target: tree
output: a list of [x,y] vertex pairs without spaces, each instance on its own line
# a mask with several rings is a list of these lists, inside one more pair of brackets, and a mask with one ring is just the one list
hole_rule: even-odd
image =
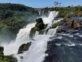
[[55,1],[54,4],[55,7],[57,7],[61,6],[61,3],[57,1]]

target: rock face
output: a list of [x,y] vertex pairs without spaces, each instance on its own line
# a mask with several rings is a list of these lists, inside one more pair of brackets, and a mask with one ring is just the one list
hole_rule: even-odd
[[[78,20],[74,20],[71,18],[63,18],[65,19],[57,23],[53,24],[51,28],[56,28],[58,25],[59,27],[57,31],[58,33],[65,32],[63,33],[73,32],[71,31],[82,29],[82,21]],[[35,32],[38,31],[40,35],[41,34],[43,33],[45,28],[46,28],[47,25],[44,24],[42,18],[38,18],[37,20],[36,18],[36,23],[35,27],[32,28],[30,34],[31,37],[34,36]]]
[[17,59],[11,56],[4,56],[4,61],[2,62],[17,62]]
[[78,29],[78,28],[82,27],[81,23],[78,19],[78,21],[75,21],[74,24],[74,28]]
[[63,32],[70,32],[76,30],[82,29],[82,21],[78,20],[74,20],[70,18],[66,18],[60,22],[59,25],[59,29],[57,31],[58,33]]
[[0,55],[5,55],[3,54],[4,48],[2,47],[0,47]]
[[30,43],[24,44],[19,47],[18,54],[23,53],[23,52],[28,50],[31,44],[31,42],[28,42]]
[[69,25],[70,28],[75,28],[73,29],[77,28],[80,28],[81,26],[81,21],[79,20],[73,20],[70,18],[66,18],[68,19],[65,19],[66,24]]
[[39,31],[45,28],[45,24],[43,22],[42,18],[38,18],[40,19],[36,19],[36,23],[35,28],[38,28],[35,30]]
[[37,31],[40,33],[38,34],[42,34],[47,25],[44,24],[42,18],[38,18],[37,20],[36,18],[36,23],[35,27],[32,28],[30,33],[30,37],[32,37],[35,33]]
[[2,47],[0,47],[0,62],[17,62],[17,59],[11,56],[4,56],[4,52],[3,54],[4,48]]

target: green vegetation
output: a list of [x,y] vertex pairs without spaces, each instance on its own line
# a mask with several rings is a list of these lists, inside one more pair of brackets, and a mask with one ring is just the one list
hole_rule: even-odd
[[[13,15],[11,18],[10,16],[7,16],[7,18],[3,18],[0,20],[0,30],[6,30],[7,29],[7,30],[14,31],[13,33],[17,33],[18,30],[24,26],[24,27],[27,22],[26,21],[22,20],[22,17],[25,17],[21,15],[19,16],[19,15]],[[6,17],[6,16],[5,17]]]
[[4,48],[0,46],[0,62],[17,62],[17,59],[11,56],[4,56],[3,52],[4,50]]
[[82,16],[82,6],[70,6],[66,7],[57,7],[47,8],[49,7],[41,9],[42,11],[46,11],[46,12],[55,10],[58,11],[59,11],[59,15],[57,16],[62,17],[67,17],[78,16]]
[[3,56],[0,55],[0,62],[17,62],[17,60],[11,56],[5,56],[1,55]]
[[33,18],[33,14],[34,16],[39,14],[37,13],[39,12],[35,11],[37,10],[31,7],[29,7],[19,4],[13,4],[7,3],[3,4],[5,3],[0,3],[0,33],[2,33],[4,31],[10,31],[8,32],[12,33],[16,35],[18,32],[20,28],[22,28],[28,24],[30,20],[29,19],[29,18]]
[[[6,4],[2,3],[0,5],[0,39],[3,39],[1,38],[4,37],[8,37],[9,35],[10,39],[12,37],[16,37],[17,32],[18,34],[19,29],[23,28],[25,26],[31,21],[33,17],[38,15],[38,13],[34,8],[28,7],[20,4],[16,4],[4,3]],[[17,62],[16,58],[14,58],[11,56],[4,56],[3,52],[3,48],[0,48],[0,62]],[[0,40],[0,42],[5,42],[3,41],[2,41]],[[3,38],[4,39],[6,38]]]
[[26,11],[34,13],[37,12],[34,8],[26,6],[21,4],[17,4],[5,3],[0,3],[0,10],[5,10],[3,11],[7,10],[20,11]]

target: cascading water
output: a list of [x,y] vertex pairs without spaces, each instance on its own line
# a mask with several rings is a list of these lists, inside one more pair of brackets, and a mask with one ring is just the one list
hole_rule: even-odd
[[[48,17],[42,17],[44,23],[49,25],[48,26],[47,28],[51,27],[53,22],[54,22],[55,17],[59,14],[57,13],[59,12],[53,11],[49,13]],[[57,19],[57,21],[58,21],[58,20]],[[56,22],[56,21],[55,20],[55,22]]]
[[[47,54],[45,54],[45,52],[47,49],[47,43],[50,39],[50,37],[52,37],[56,32],[56,30],[58,27],[54,29],[49,29],[48,33],[46,34],[38,35],[40,34],[34,34],[36,35],[32,38],[35,40],[30,40],[29,36],[31,28],[33,28],[35,25],[35,23],[30,23],[32,24],[28,24],[25,28],[21,29],[17,35],[17,36],[16,40],[12,43],[8,44],[10,45],[5,45],[4,48],[4,54],[7,55],[13,54],[17,54],[19,46],[25,43],[32,42],[32,43],[28,51],[24,52],[23,54],[17,55],[16,55],[19,59],[18,58],[18,62],[43,62],[44,59]],[[49,28],[51,27],[53,22],[56,23],[54,22],[58,22],[62,19],[56,21],[53,19],[57,16],[58,12],[54,11],[53,11],[51,12],[50,12],[48,17],[42,17],[44,23],[49,25],[46,27]],[[24,59],[20,59],[20,56],[24,57],[22,58]]]
[[30,23],[32,24],[28,24],[25,28],[21,29],[20,30],[18,34],[17,33],[17,37],[16,40],[11,42],[10,44],[6,45],[4,45],[4,54],[6,55],[17,54],[18,50],[20,46],[21,45],[25,43],[30,42],[29,39],[30,39],[29,36],[30,31],[33,26],[34,28],[35,23]]
[[[52,30],[52,28],[51,31],[49,29],[49,32],[46,34],[41,35],[37,34],[36,36],[36,33],[34,38],[32,39],[35,39],[31,41],[32,43],[32,44],[29,49],[29,50],[22,54],[23,57],[24,58],[18,61],[21,62],[21,61],[24,62],[43,62],[44,59],[47,54],[45,54],[45,52],[47,49],[47,43],[50,39],[49,38],[56,33],[56,29],[59,27],[56,28]],[[47,17],[42,17],[44,23],[47,24],[48,24],[48,29],[56,16],[57,16],[58,12],[53,11],[55,12],[50,12],[49,16]],[[52,31],[52,34],[49,33],[51,32]]]

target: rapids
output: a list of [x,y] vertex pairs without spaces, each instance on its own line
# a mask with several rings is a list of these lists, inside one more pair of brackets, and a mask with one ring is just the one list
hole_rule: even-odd
[[[17,57],[18,58],[18,62],[42,62],[47,54],[45,54],[45,52],[47,49],[47,43],[50,39],[51,36],[52,38],[53,34],[54,36],[58,27],[53,29],[50,29],[47,34],[43,33],[45,34],[40,35],[36,33],[34,37],[32,38],[35,40],[30,39],[29,35],[30,33],[31,27],[32,29],[35,25],[35,23],[31,23],[29,24],[25,27],[22,29],[20,29],[19,34],[18,32],[17,36],[15,40],[12,40],[14,41],[7,45],[4,45],[4,54],[7,55],[13,55]],[[46,27],[49,28],[51,27],[53,22],[54,22],[54,23],[58,21],[59,23],[59,20],[54,20],[55,18],[58,14],[58,12],[54,11],[48,13],[50,14],[46,17],[42,17],[44,23],[49,25]],[[22,54],[18,55],[17,53],[20,46],[25,43],[29,43],[27,42],[32,42],[32,43],[28,51],[26,51]],[[23,59],[20,58],[22,55]]]
[[[49,12],[48,16],[41,16],[41,17],[43,20],[44,24],[48,24],[47,28],[44,30],[49,29],[47,33],[44,32],[44,34],[40,34],[37,32],[36,32],[34,37],[33,38],[32,40],[29,36],[31,29],[32,28],[34,27],[36,23],[34,22],[35,23],[30,23],[25,27],[19,30],[19,34],[18,32],[17,36],[15,40],[12,40],[12,42],[8,44],[4,45],[4,54],[7,55],[14,55],[18,60],[18,62],[42,62],[46,59],[44,58],[49,55],[48,53],[45,53],[49,48],[46,47],[50,45],[47,44],[51,43],[49,44],[53,45],[49,47],[51,47],[50,52],[51,52],[50,54],[56,54],[57,56],[57,57],[56,59],[54,55],[54,58],[51,59],[54,59],[49,61],[52,62],[54,61],[59,62],[67,62],[65,61],[70,62],[75,62],[74,58],[77,58],[76,54],[74,56],[74,50],[73,52],[71,49],[75,50],[79,50],[78,51],[75,51],[77,54],[78,52],[79,51],[80,51],[80,50],[74,48],[74,47],[79,46],[79,47],[82,46],[82,42],[80,40],[82,36],[80,33],[76,33],[75,35],[73,34],[64,34],[66,33],[60,34],[56,33],[57,28],[58,30],[58,25],[56,28],[52,28],[51,30],[50,26],[51,27],[53,23],[56,23],[62,20],[62,19],[55,20],[55,19],[58,14],[58,12],[56,11],[53,11]],[[18,52],[19,47],[23,44],[28,43],[28,42],[32,42],[31,46],[29,47],[28,51],[25,51],[25,52],[21,54],[17,54]],[[55,47],[56,45],[56,48],[54,47],[54,50],[53,48],[54,45]],[[71,57],[72,58],[74,59],[72,61]],[[68,50],[66,49],[67,47],[68,49]],[[81,57],[80,54],[79,57]],[[64,59],[66,58],[67,60]],[[79,41],[78,39],[79,37]],[[52,51],[53,49],[54,51]],[[71,58],[69,58],[70,56]],[[77,60],[79,59],[75,59]],[[80,60],[78,61],[80,62]],[[52,42],[49,42],[50,41]],[[54,44],[55,42],[55,45]]]
[[[45,52],[47,49],[47,43],[50,39],[50,36],[51,38],[54,34],[55,36],[56,30],[58,27],[54,29],[50,29],[46,35],[45,33],[42,35],[38,35],[40,34],[36,33],[33,39],[35,40],[31,40],[32,43],[28,51],[27,51],[20,55],[18,55],[23,57],[23,59],[21,59],[19,58],[18,62],[22,62],[20,61],[25,62],[43,62],[43,61],[47,54]],[[52,24],[53,21],[55,21],[54,18],[57,16],[58,12],[54,11],[52,12],[50,12],[48,17],[42,17],[44,23],[47,24],[48,24],[48,28],[50,28]],[[56,22],[57,22],[58,21],[56,21]]]

